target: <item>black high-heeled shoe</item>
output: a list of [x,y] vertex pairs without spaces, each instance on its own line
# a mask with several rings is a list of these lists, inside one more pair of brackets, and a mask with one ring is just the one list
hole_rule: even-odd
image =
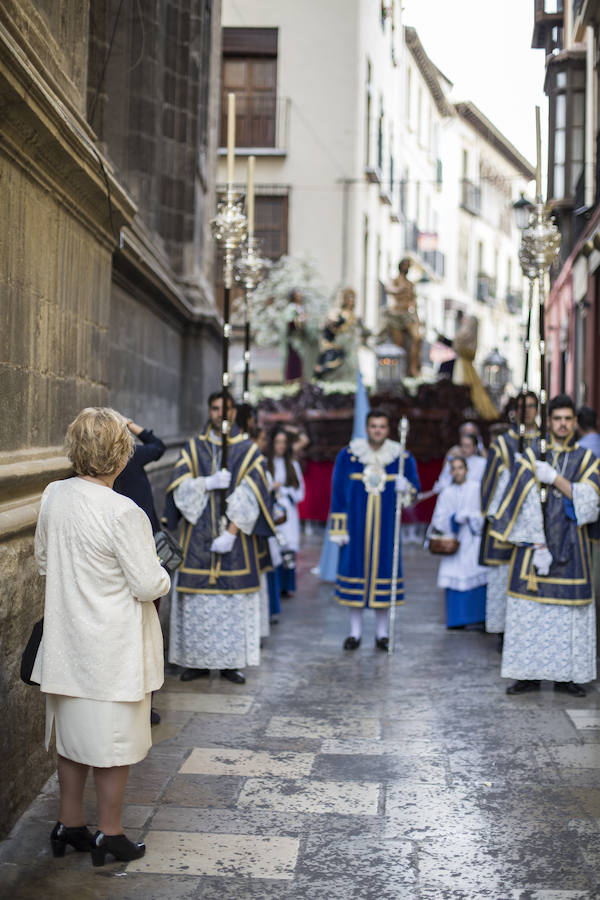
[[97,867],[105,865],[105,858],[107,853],[112,854],[115,859],[122,861],[129,861],[140,858],[145,854],[146,847],[143,842],[134,843],[127,838],[125,834],[113,835],[107,835],[98,830],[93,838],[93,844],[91,852],[93,866]]
[[68,827],[58,821],[55,826],[50,836],[53,855],[55,857],[63,857],[68,843],[77,851],[82,852],[91,851],[94,839],[92,834],[86,826]]

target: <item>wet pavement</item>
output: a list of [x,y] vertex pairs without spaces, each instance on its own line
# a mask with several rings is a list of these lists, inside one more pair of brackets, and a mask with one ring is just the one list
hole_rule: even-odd
[[[352,653],[341,649],[347,629],[347,612],[333,603],[331,586],[321,584],[311,573],[320,549],[317,537],[307,539],[299,563],[299,593],[283,603],[282,616],[264,645],[261,668],[249,671],[246,685],[239,687],[220,679],[184,683],[171,674],[154,702],[163,719],[153,731],[155,744],[146,761],[133,768],[128,787],[124,823],[130,837],[147,841],[147,855],[139,861],[93,869],[88,855],[68,851],[63,859],[52,859],[48,837],[57,815],[57,783],[53,777],[0,848],[0,896],[18,900],[243,900],[247,898],[299,900],[459,900],[581,900],[600,897],[600,695],[593,689],[584,700],[554,693],[548,684],[538,694],[508,698],[501,676],[495,638],[476,631],[446,631],[441,593],[435,588],[436,562],[417,546],[404,548],[408,603],[397,611],[397,651],[392,659],[374,647],[373,618],[367,611],[362,646]],[[87,802],[90,827],[96,821],[91,779]]]

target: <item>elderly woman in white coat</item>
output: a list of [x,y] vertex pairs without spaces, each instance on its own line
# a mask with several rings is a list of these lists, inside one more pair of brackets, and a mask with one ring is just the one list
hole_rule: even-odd
[[[65,446],[76,476],[49,484],[43,494],[35,537],[35,556],[40,574],[45,576],[44,632],[32,676],[46,696],[46,748],[55,727],[60,793],[60,817],[50,837],[54,856],[63,856],[68,843],[78,850],[91,850],[93,865],[102,865],[108,852],[121,861],[139,858],[145,851],[145,844],[132,842],[122,833],[121,814],[129,766],[143,759],[151,746],[150,723],[151,692],[160,688],[164,678],[162,633],[153,600],[169,591],[170,577],[158,561],[149,518],[133,501],[111,490],[133,451],[133,440],[122,416],[110,408],[86,408],[69,425]],[[83,810],[83,793],[89,767],[93,767],[98,805],[98,830],[94,837],[86,828]]]

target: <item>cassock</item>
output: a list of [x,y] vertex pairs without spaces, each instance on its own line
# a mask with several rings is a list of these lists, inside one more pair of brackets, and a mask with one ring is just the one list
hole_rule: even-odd
[[[587,683],[596,677],[596,628],[590,545],[590,525],[598,519],[600,493],[599,462],[590,452],[569,441],[564,447],[549,440],[548,462],[572,484],[573,500],[569,501],[554,487],[548,485],[545,517],[542,512],[533,451],[528,449],[520,460],[514,462],[510,482],[497,513],[491,519],[491,535],[515,545],[510,567],[504,644],[501,676],[521,680],[552,680],[558,682]],[[533,565],[534,544],[546,544],[553,558],[547,575],[540,575]]]
[[192,438],[182,450],[167,491],[167,524],[173,528],[180,514],[184,519],[181,535],[184,555],[171,605],[169,661],[185,667],[231,669],[260,664],[260,573],[263,562],[258,537],[270,537],[274,532],[270,509],[270,493],[261,455],[255,444],[233,429],[228,440],[228,468],[232,476],[226,499],[226,517],[240,529],[231,553],[220,554],[209,551],[212,541],[219,533],[222,491],[206,490],[205,477],[221,469],[221,438],[209,429],[203,434]]
[[[479,563],[489,567],[488,576],[486,606],[486,631],[490,633],[504,633],[509,566],[514,546],[508,542],[501,541],[491,535],[488,517],[496,512],[507,487],[515,455],[519,449],[519,435],[515,430],[511,429],[504,434],[497,437],[491,444],[481,485],[481,507],[485,520],[480,547]],[[536,452],[539,445],[539,432],[535,431],[525,435],[524,448],[530,447]]]
[[[396,497],[395,482],[398,474],[404,474],[413,487],[411,501],[421,488],[413,455],[407,452],[400,466],[400,443],[387,439],[378,451],[373,450],[365,438],[355,438],[337,456],[333,476],[330,527],[330,537],[349,535],[349,542],[340,547],[335,599],[340,603],[351,607],[388,608],[391,601],[391,590]],[[397,602],[402,602],[404,594],[401,553],[398,562]]]
[[442,490],[438,498],[431,523],[431,531],[446,535],[455,534],[459,541],[459,547],[456,553],[442,558],[440,562],[437,585],[446,590],[447,627],[456,627],[485,620],[487,569],[478,562],[483,519],[480,511],[479,488],[475,481],[466,481],[462,484],[453,483]]

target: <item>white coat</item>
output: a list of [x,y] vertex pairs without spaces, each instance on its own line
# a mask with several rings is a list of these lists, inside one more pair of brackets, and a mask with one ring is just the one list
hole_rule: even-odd
[[133,501],[102,485],[75,477],[49,484],[43,494],[35,537],[35,557],[39,572],[46,577],[43,638],[33,675],[40,684],[42,692],[104,701],[139,701],[150,691],[159,689],[164,679],[162,632],[153,600],[169,592],[170,577],[158,561],[149,518]]

